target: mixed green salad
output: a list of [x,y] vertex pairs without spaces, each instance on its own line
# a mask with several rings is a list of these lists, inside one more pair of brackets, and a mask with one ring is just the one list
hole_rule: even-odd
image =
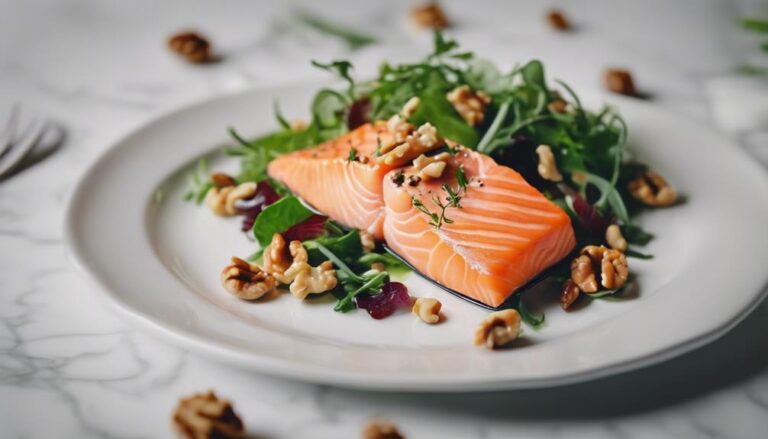
[[[245,217],[244,225],[263,249],[275,233],[282,233],[302,241],[312,261],[331,260],[337,269],[339,284],[332,292],[339,299],[334,309],[344,312],[356,309],[357,297],[379,295],[393,273],[407,269],[379,246],[364,251],[358,230],[346,230],[335,222],[312,211],[266,173],[267,163],[280,155],[304,149],[335,138],[365,123],[388,119],[399,112],[411,98],[418,97],[421,104],[407,120],[417,126],[427,122],[436,127],[442,137],[490,156],[500,163],[516,170],[531,184],[566,211],[572,219],[579,246],[606,244],[606,227],[617,224],[629,245],[624,254],[631,257],[650,258],[636,249],[653,238],[635,222],[636,215],[646,206],[630,195],[630,183],[647,171],[645,166],[633,160],[626,148],[627,125],[610,105],[595,111],[584,108],[576,93],[565,82],[548,80],[542,63],[535,59],[502,72],[491,62],[461,49],[455,41],[435,31],[433,51],[418,62],[393,65],[383,63],[376,78],[362,81],[355,78],[352,63],[342,60],[312,64],[339,77],[344,85],[337,88],[323,88],[316,93],[311,104],[311,120],[303,127],[292,126],[275,103],[278,130],[254,139],[246,139],[233,129],[229,129],[236,145],[226,150],[227,154],[241,158],[241,171],[234,179],[237,183],[254,182],[259,184],[257,202],[245,203],[238,211]],[[446,94],[460,86],[484,92],[490,99],[482,122],[474,126],[469,124],[446,98]],[[536,150],[539,145],[550,145],[562,181],[546,180],[537,171],[539,160]],[[193,187],[186,196],[201,203],[216,181],[206,176],[204,165],[193,176]],[[529,324],[539,324],[544,319],[527,311],[520,297],[516,295],[511,302]],[[561,268],[550,274],[560,280],[568,279],[568,268]],[[384,264],[385,270],[370,270],[373,262]]]

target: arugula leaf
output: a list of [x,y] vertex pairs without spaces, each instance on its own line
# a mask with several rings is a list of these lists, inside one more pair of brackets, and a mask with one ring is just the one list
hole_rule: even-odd
[[380,263],[384,264],[388,272],[392,274],[403,274],[411,271],[409,267],[397,258],[388,253],[380,253],[371,252],[362,254],[358,259],[358,264],[365,267],[369,267],[374,263]]
[[268,206],[260,213],[255,222],[253,228],[254,236],[263,248],[270,243],[274,234],[284,232],[291,227],[304,221],[314,214],[314,213],[304,206],[298,198],[292,196],[288,196]]
[[442,137],[469,147],[474,147],[478,141],[478,135],[474,128],[466,123],[447,100],[444,91],[433,86],[419,95],[420,103],[416,110],[409,120],[416,125],[420,125],[428,122],[435,126]]
[[625,224],[620,227],[622,234],[627,241],[632,244],[639,245],[646,245],[653,239],[653,235],[645,231],[639,226],[631,224]]
[[624,254],[628,257],[633,257],[635,258],[648,260],[649,259],[653,259],[653,255],[646,254],[636,251],[632,249],[627,249]]
[[351,75],[351,70],[353,70],[353,66],[349,61],[343,60],[335,60],[326,64],[321,63],[313,60],[311,62],[313,66],[326,70],[339,76],[343,79],[348,82],[348,96],[350,102],[355,100],[355,82]]
[[348,266],[355,266],[360,256],[363,252],[360,236],[358,230],[352,230],[344,235],[337,237],[320,237],[315,239],[312,244],[306,242],[305,245],[308,249],[308,253],[310,261],[313,265],[317,265],[328,258],[319,248],[316,244],[320,244]]
[[439,57],[455,49],[460,45],[454,40],[445,38],[442,32],[435,30],[433,34],[434,49],[432,54],[428,58],[434,58]]
[[624,204],[622,197],[611,183],[599,176],[589,173],[585,173],[587,181],[597,187],[601,194],[601,198],[594,204],[599,208],[603,207],[607,204],[610,205],[612,212],[625,224],[631,224],[628,212]]
[[299,14],[299,19],[308,26],[322,33],[339,38],[345,42],[350,49],[354,50],[376,43],[376,39],[369,35],[348,28],[337,23],[332,22],[324,18],[306,13]]

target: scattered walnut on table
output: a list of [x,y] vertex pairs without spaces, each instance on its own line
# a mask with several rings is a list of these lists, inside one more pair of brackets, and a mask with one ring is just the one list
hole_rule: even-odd
[[539,160],[537,170],[540,176],[546,180],[555,182],[559,182],[563,180],[563,177],[557,168],[556,160],[550,146],[542,144],[538,146],[536,150]]
[[432,298],[417,298],[414,303],[412,309],[412,314],[416,315],[424,322],[430,324],[437,324],[440,320],[440,312],[442,305],[439,300]]
[[583,292],[590,293],[597,292],[600,286],[610,290],[622,287],[627,280],[629,275],[627,257],[620,251],[602,246],[589,245],[583,248],[571,264],[571,279]]
[[364,426],[362,434],[364,439],[403,439],[405,438],[399,431],[396,425],[387,420],[381,419],[377,419],[369,422]]
[[521,318],[518,312],[512,308],[507,310],[497,311],[489,314],[485,317],[477,328],[474,335],[474,344],[478,346],[484,346],[489,349],[493,349],[509,345],[517,338],[520,332]]
[[605,70],[603,75],[605,84],[608,90],[612,92],[629,96],[637,96],[637,92],[630,72],[624,69],[610,68]]
[[266,294],[275,290],[277,283],[276,279],[256,265],[235,257],[231,257],[232,264],[227,266],[222,270],[221,277],[222,283],[226,290],[240,299],[249,300],[255,300],[260,298]]
[[557,30],[562,31],[567,31],[571,29],[571,26],[569,21],[561,10],[553,9],[547,13],[547,20],[552,27]]
[[181,436],[187,439],[207,439],[211,438],[234,439],[244,437],[245,432],[243,423],[234,410],[229,401],[220,399],[210,389],[207,393],[195,394],[189,397],[181,399],[172,416],[172,422],[175,429]]
[[188,31],[176,34],[169,38],[168,43],[169,47],[188,61],[192,63],[203,63],[211,61],[211,46],[208,40],[202,34],[195,32]]
[[441,30],[447,28],[450,24],[446,14],[437,2],[430,2],[423,5],[412,8],[410,15],[413,22],[419,27],[427,29],[432,29]]
[[482,123],[484,119],[487,106],[491,103],[491,98],[484,91],[472,91],[468,85],[462,85],[454,89],[446,94],[446,98],[463,119],[470,125],[474,126]]
[[647,205],[654,207],[664,207],[672,205],[677,201],[677,193],[662,176],[655,172],[651,171],[647,171],[629,183],[629,190],[632,196]]

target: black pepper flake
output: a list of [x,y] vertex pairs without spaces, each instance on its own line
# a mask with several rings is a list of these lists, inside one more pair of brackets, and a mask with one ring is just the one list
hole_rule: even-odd
[[405,177],[403,172],[401,171],[397,171],[391,178],[392,182],[398,186],[398,187],[402,186],[405,180]]
[[418,185],[420,183],[421,179],[419,176],[415,175],[409,175],[408,178],[408,184],[409,186],[414,187]]

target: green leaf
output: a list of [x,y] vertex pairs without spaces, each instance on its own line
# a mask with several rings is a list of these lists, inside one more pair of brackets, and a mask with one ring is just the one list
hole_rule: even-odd
[[628,249],[624,252],[627,257],[631,257],[641,259],[647,260],[649,259],[653,259],[653,255],[646,254],[636,251],[632,249]]
[[377,42],[375,38],[367,34],[353,30],[342,25],[314,15],[304,13],[299,15],[300,20],[308,26],[320,32],[340,39],[345,42],[350,49],[355,50]]
[[742,18],[740,21],[741,26],[746,29],[752,31],[759,33],[768,33],[768,19],[756,18]]
[[355,82],[351,75],[351,71],[353,70],[353,66],[349,61],[343,60],[335,60],[326,64],[321,63],[313,60],[311,61],[312,65],[335,74],[348,82],[348,92],[349,102],[354,101],[355,97]]
[[388,253],[380,253],[370,252],[368,253],[364,253],[358,260],[358,264],[364,267],[369,267],[374,263],[381,263],[385,265],[387,271],[392,274],[403,274],[411,271],[409,267],[397,258]]
[[620,227],[624,237],[629,243],[637,245],[645,245],[651,241],[654,236],[644,230],[640,226],[629,224],[625,224]]
[[529,326],[537,330],[545,321],[545,317],[544,313],[535,313],[527,308],[523,299],[522,296],[520,296],[517,303],[517,309],[523,321]]
[[454,40],[445,38],[442,32],[438,30],[435,30],[433,36],[434,48],[433,52],[430,56],[430,58],[439,57],[455,49],[460,45]]
[[546,84],[543,64],[538,60],[533,60],[522,67],[521,72],[525,84],[539,89],[544,91],[548,90]]
[[334,254],[340,260],[348,266],[354,267],[363,252],[360,236],[358,230],[352,230],[344,235],[337,237],[319,237],[312,241],[314,244],[310,243],[304,243],[308,249],[308,253],[310,261],[314,266],[325,260],[329,258],[320,250],[316,244],[319,244]]
[[314,214],[314,213],[304,206],[297,197],[290,196],[282,199],[266,207],[257,218],[253,226],[254,235],[258,242],[263,247],[269,244],[274,234],[284,232],[291,227],[304,221]]
[[478,135],[476,130],[465,122],[449,102],[445,99],[445,92],[436,88],[432,88],[419,95],[420,99],[420,103],[417,109],[408,120],[416,125],[420,125],[428,122],[435,126],[441,136],[468,147],[474,148],[478,141]]
[[602,194],[600,199],[594,204],[599,208],[603,207],[606,203],[610,206],[613,213],[625,224],[631,224],[629,214],[619,193],[610,182],[596,175],[589,173],[585,173],[587,181],[597,187]]

